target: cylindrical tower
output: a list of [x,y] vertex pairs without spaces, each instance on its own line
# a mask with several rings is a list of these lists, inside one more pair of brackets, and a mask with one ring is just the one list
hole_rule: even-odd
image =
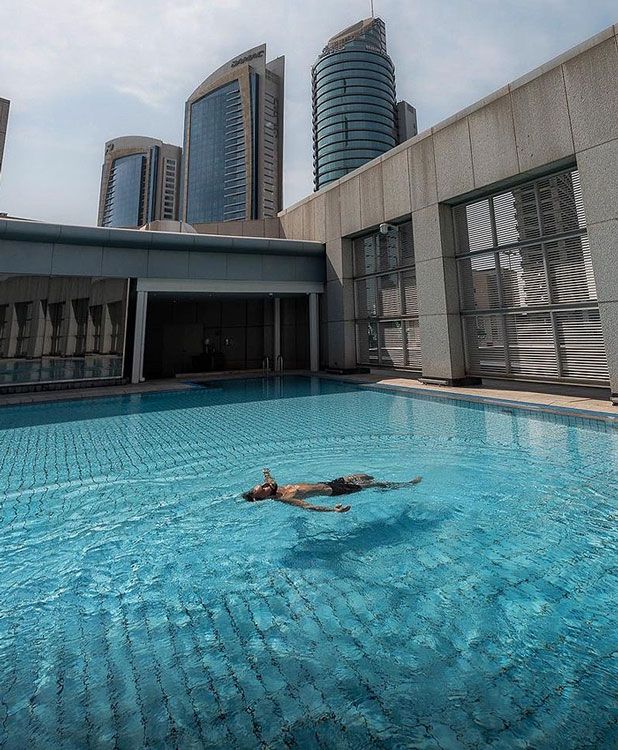
[[371,18],[359,22],[331,38],[312,69],[314,184],[316,191],[391,149],[397,142],[396,94],[394,66],[386,51],[385,23],[380,18]]

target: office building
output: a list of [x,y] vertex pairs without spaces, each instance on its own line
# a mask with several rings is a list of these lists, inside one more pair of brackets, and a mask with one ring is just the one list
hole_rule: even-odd
[[138,136],[125,136],[108,141],[105,145],[105,154],[102,172],[99,203],[98,226],[136,228],[157,221],[178,219],[180,181],[181,148],[153,138]]
[[426,382],[455,386],[500,380],[525,390],[556,388],[618,400],[618,185],[612,165],[618,163],[618,98],[606,94],[618,90],[618,53],[616,27],[612,27],[303,199],[274,218],[212,225],[208,235],[141,231],[110,232],[100,228],[69,227],[0,219],[0,388],[29,388],[45,383],[154,378],[207,370],[260,369],[282,358],[287,368],[348,372],[363,368],[395,368]]
[[0,98],[0,172],[1,174],[5,141],[8,127],[8,121],[10,102],[4,98]]
[[384,153],[393,147],[416,134],[416,112],[412,106],[404,102],[397,104],[396,97],[394,65],[387,53],[385,25],[380,18],[370,18],[359,22],[331,38],[312,69],[314,188],[318,190]]
[[186,102],[183,165],[183,199],[182,220],[194,225],[212,222],[274,218],[282,207],[283,107],[284,75],[284,58],[280,57],[270,63],[266,63],[266,45],[260,45],[232,59],[212,74],[194,91]]

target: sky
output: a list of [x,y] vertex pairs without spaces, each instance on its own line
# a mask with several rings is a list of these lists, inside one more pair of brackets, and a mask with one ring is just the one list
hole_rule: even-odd
[[[310,68],[329,37],[371,13],[369,0],[103,0],[0,0],[0,96],[12,100],[0,191],[0,213],[71,224],[95,224],[104,142],[120,135],[146,135],[181,145],[185,100],[198,84],[219,66],[249,48],[266,42],[269,59],[286,55],[284,207],[312,192]],[[618,5],[610,0],[374,0],[375,13],[386,21],[389,51],[396,69],[398,99],[405,99],[417,107],[420,130],[426,129],[617,21]]]

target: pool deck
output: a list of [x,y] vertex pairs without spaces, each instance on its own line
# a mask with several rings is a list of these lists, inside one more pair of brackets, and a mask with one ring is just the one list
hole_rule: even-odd
[[[608,400],[598,399],[570,394],[562,394],[483,386],[467,387],[452,387],[425,384],[414,378],[397,373],[374,372],[370,374],[346,375],[335,375],[319,372],[320,377],[364,385],[430,396],[523,408],[591,419],[599,419],[618,423],[618,408]],[[260,371],[206,373],[180,376],[176,378],[133,384],[94,387],[90,388],[43,391],[0,395],[0,407],[83,399],[169,391],[181,391],[195,387],[192,383],[231,378],[259,377],[264,374]],[[308,371],[287,371],[287,375],[309,375]]]

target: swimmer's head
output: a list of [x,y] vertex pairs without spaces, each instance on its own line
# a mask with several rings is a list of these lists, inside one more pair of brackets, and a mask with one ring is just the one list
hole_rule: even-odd
[[250,502],[264,500],[274,496],[277,491],[277,484],[269,482],[257,485],[247,492],[243,493],[242,498]]

